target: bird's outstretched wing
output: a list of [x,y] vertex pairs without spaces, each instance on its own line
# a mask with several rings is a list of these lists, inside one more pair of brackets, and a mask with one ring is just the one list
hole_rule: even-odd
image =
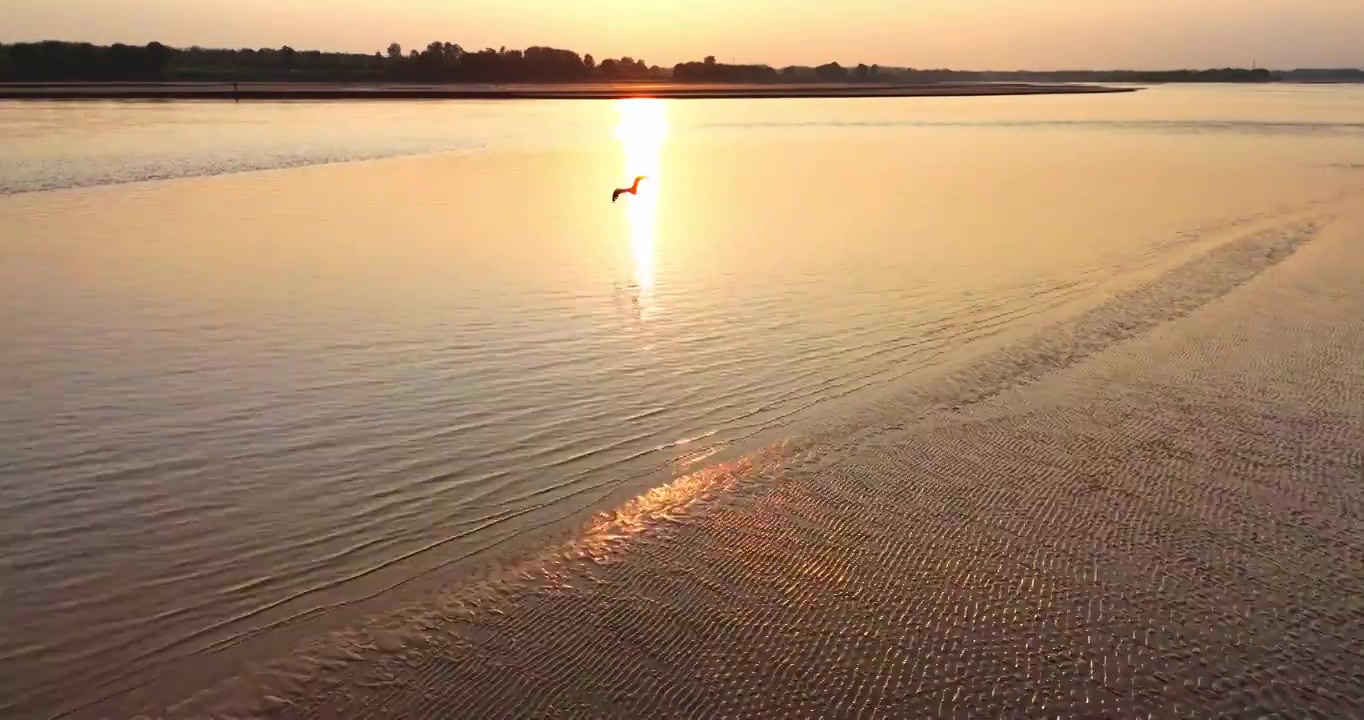
[[623,189],[615,189],[612,194],[612,202],[614,203],[622,193],[627,191]]

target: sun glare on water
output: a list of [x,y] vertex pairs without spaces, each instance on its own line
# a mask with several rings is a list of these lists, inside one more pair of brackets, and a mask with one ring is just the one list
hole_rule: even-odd
[[656,224],[661,173],[661,153],[667,130],[664,101],[658,99],[637,98],[618,101],[619,121],[615,132],[624,152],[625,165],[622,181],[626,185],[637,176],[647,176],[639,185],[637,196],[624,196],[630,227],[630,238],[635,277],[642,304],[651,297],[654,281],[654,262],[656,238]]

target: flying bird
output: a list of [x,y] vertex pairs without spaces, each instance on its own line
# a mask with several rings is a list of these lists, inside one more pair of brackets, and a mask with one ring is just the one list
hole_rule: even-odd
[[621,194],[628,193],[633,195],[637,195],[638,186],[641,180],[647,179],[647,176],[637,176],[630,187],[626,188],[619,188],[614,190],[612,196],[612,202],[614,203]]

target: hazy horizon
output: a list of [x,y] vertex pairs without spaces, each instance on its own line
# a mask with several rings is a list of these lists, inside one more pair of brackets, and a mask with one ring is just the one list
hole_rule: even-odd
[[188,0],[14,0],[0,42],[47,40],[142,43],[157,41],[179,47],[280,47],[356,52],[379,52],[395,41],[407,48],[421,48],[433,40],[456,42],[469,49],[547,45],[605,57],[632,56],[663,67],[713,54],[722,61],[811,66],[829,62],[987,70],[1152,69],[1227,67],[1360,67],[1364,57],[1352,28],[1364,27],[1364,4],[1342,0],[1207,0],[1198,8],[1187,8],[1172,0],[1113,0],[1100,7],[1081,0],[1038,0],[1025,9],[1007,0],[963,0],[948,7],[928,2],[898,3],[891,0],[851,0],[836,7],[788,7],[777,0],[755,0],[741,7],[711,0],[665,1],[646,6],[624,0],[600,0],[590,13],[547,0],[468,0],[461,9],[433,0],[397,0],[383,8],[353,0],[245,0],[208,6]]

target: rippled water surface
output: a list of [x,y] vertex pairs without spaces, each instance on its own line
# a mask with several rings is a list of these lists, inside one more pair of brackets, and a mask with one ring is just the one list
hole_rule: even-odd
[[[749,101],[250,103],[0,103],[0,575],[0,709],[38,717],[145,680],[170,665],[391,593],[420,575],[457,583],[463,567],[686,470],[803,434],[1017,334],[1099,302],[1131,281],[1221,238],[1319,207],[1364,182],[1364,90],[1348,88],[1157,88],[1123,96]],[[637,196],[609,197],[636,175],[648,176]],[[73,675],[89,679],[77,694],[65,686]]]

